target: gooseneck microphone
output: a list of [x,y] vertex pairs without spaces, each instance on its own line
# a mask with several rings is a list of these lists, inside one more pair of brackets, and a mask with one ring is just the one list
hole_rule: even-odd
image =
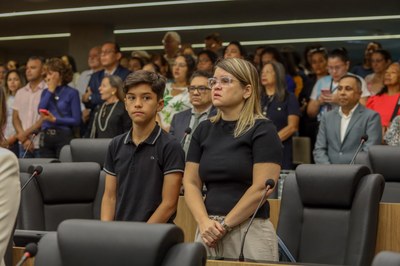
[[33,172],[29,179],[27,181],[23,186],[21,189],[21,193],[25,188],[31,181],[34,177],[40,175],[43,170],[42,166],[39,165],[35,167]]
[[40,131],[34,130],[36,131],[33,131],[31,136],[29,145],[28,146],[25,150],[23,155],[22,158],[26,158],[25,157],[30,147],[33,143],[34,139],[35,139],[39,132]]
[[17,264],[16,266],[20,266],[29,258],[30,258],[34,257],[37,253],[38,249],[37,244],[33,243],[28,243],[25,248],[24,254],[21,259]]
[[267,192],[271,189],[273,189],[275,185],[275,181],[272,179],[267,179],[265,183],[266,188],[260,201],[255,211],[252,216],[248,225],[244,233],[243,238],[241,244],[240,254],[238,260],[241,261],[245,261],[244,254],[243,249],[244,251],[244,246],[246,237],[250,227],[252,224],[255,218],[255,216],[259,210],[266,197]]
[[192,130],[189,126],[188,128],[185,129],[183,138],[182,138],[180,143],[182,147],[183,147],[186,140],[187,136],[191,134]]
[[362,146],[368,139],[368,135],[364,134],[366,135],[364,135],[361,137],[361,141],[352,159],[350,163],[350,165],[353,165],[355,161],[356,157],[360,151],[362,147]]

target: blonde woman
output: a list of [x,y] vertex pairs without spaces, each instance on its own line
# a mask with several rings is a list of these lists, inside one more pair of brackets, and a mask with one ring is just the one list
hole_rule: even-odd
[[88,135],[85,137],[96,138],[112,138],[128,131],[132,126],[131,119],[126,111],[123,99],[124,97],[123,88],[124,84],[121,78],[115,75],[104,77],[99,88],[100,95],[103,102],[103,104],[97,106],[93,118],[89,124],[89,127],[87,131]]
[[[237,259],[240,253],[240,243],[249,220],[265,192],[265,180],[271,178],[277,181],[281,168],[280,164],[282,160],[282,146],[273,123],[262,116],[258,84],[259,78],[257,71],[251,63],[241,59],[232,58],[220,61],[216,66],[214,77],[209,80],[209,86],[212,90],[212,101],[218,112],[216,116],[201,123],[194,132],[188,153],[184,177],[185,198],[189,208],[198,224],[196,240],[205,244],[209,256]],[[244,251],[246,258],[257,260],[278,261],[277,240],[275,230],[269,220],[269,205],[266,200],[257,214],[254,222],[248,233]],[[203,183],[207,186],[207,196],[204,202],[201,191]]]

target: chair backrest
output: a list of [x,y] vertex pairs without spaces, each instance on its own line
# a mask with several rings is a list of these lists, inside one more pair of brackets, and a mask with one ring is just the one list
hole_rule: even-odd
[[400,266],[400,253],[386,251],[382,251],[376,255],[373,261],[372,266]]
[[97,266],[114,265],[122,266],[127,265],[155,266],[186,265],[205,265],[206,255],[204,247],[199,243],[183,244],[183,232],[179,227],[169,224],[150,224],[134,222],[107,222],[84,220],[69,220],[60,224],[57,233],[51,233],[44,236],[39,243],[38,253],[34,264],[38,266],[44,265],[63,266],[95,265]]
[[[65,220],[74,218],[81,219],[99,219],[100,205],[101,196],[99,196],[99,191],[103,185],[99,185],[100,181],[104,182],[100,175],[100,166],[96,163],[87,162],[89,163],[55,163],[42,164],[43,169],[42,173],[33,180],[25,189],[21,194],[21,202],[17,225],[17,229],[32,230],[55,231],[60,223]],[[25,184],[29,176],[25,175],[21,175],[21,184]],[[104,192],[100,191],[101,195]]]
[[56,163],[60,162],[58,159],[54,158],[20,158],[18,159],[19,163],[19,166],[20,172],[24,172],[27,173],[30,166],[34,164],[52,163]]
[[368,151],[368,157],[370,164],[371,169],[373,173],[377,173],[381,174],[384,178],[386,183],[382,198],[382,202],[391,202],[400,203],[400,148],[398,147],[383,145],[376,145],[370,147]]
[[368,151],[362,151],[358,153],[355,159],[354,164],[358,164],[367,166],[371,171],[372,173],[371,165],[370,163]]
[[69,146],[64,148],[63,149],[60,154],[60,160],[68,162],[68,161],[75,162],[97,162],[101,168],[103,167],[106,155],[111,139],[97,139],[79,138],[75,138],[77,139],[72,139]]
[[297,261],[304,263],[313,263],[351,265],[370,265],[375,248],[378,218],[379,204],[384,186],[383,176],[376,174],[371,174],[367,166],[355,165],[299,165],[295,173],[287,177],[284,184],[277,232]]
[[65,145],[61,148],[59,156],[59,160],[62,162],[73,162],[72,158],[70,145],[68,144],[69,145]]

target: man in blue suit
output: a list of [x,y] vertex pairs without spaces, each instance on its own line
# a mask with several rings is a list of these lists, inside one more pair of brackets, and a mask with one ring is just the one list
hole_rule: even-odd
[[100,58],[101,64],[104,69],[99,71],[92,74],[86,93],[82,97],[82,101],[85,105],[85,107],[94,110],[95,107],[103,102],[100,96],[99,89],[102,80],[104,76],[115,75],[119,76],[123,81],[130,72],[125,68],[120,65],[119,62],[122,56],[119,45],[113,42],[107,42],[102,45],[101,50]]
[[212,105],[211,94],[211,90],[208,86],[208,79],[212,77],[211,73],[203,71],[195,71],[190,79],[190,86],[188,86],[190,103],[194,106],[190,109],[180,112],[173,116],[170,129],[170,134],[174,135],[182,144],[186,155],[188,150],[192,134],[200,122],[201,122],[216,114],[215,110]]
[[314,151],[314,159],[317,164],[349,164],[357,149],[361,142],[361,138],[365,135],[368,135],[368,140],[364,142],[361,151],[366,151],[372,145],[377,145],[382,143],[382,132],[380,118],[379,114],[358,103],[362,93],[361,86],[361,80],[357,77],[353,75],[345,75],[340,79],[338,89],[338,102],[339,108],[333,110],[324,114],[321,120]]

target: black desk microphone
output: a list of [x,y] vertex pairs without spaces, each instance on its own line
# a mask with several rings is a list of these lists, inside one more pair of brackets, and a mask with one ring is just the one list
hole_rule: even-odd
[[271,189],[273,189],[275,185],[275,181],[272,179],[267,179],[265,183],[266,188],[260,201],[255,211],[252,216],[248,225],[244,233],[243,239],[242,240],[239,258],[238,260],[241,261],[245,261],[243,249],[244,249],[245,240],[250,227],[252,224],[256,214],[259,210],[262,204],[266,197],[267,192]]

